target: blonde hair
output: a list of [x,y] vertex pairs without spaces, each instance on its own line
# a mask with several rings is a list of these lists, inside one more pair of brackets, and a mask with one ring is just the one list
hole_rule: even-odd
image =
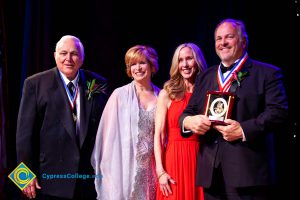
[[152,74],[155,74],[158,70],[158,56],[156,51],[152,47],[144,45],[135,45],[128,50],[125,55],[126,72],[128,76],[128,77],[132,77],[131,70],[131,66],[132,64],[145,58],[150,65]]
[[203,54],[201,50],[196,44],[192,43],[185,43],[178,46],[175,51],[172,60],[172,62],[169,74],[170,74],[170,79],[164,84],[164,88],[167,92],[171,100],[172,99],[182,99],[184,96],[186,91],[186,87],[184,81],[184,79],[180,73],[179,68],[179,54],[182,48],[189,47],[192,51],[192,53],[196,63],[197,63],[196,74],[199,74],[204,71],[207,67]]

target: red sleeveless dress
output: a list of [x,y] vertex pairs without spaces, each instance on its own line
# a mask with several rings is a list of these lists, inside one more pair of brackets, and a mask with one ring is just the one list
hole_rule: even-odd
[[186,93],[185,97],[179,101],[172,101],[167,114],[167,127],[168,133],[167,135],[168,139],[167,146],[165,152],[164,164],[165,170],[176,182],[176,184],[170,184],[172,190],[172,194],[167,197],[164,196],[157,186],[157,200],[203,200],[204,196],[202,187],[198,187],[195,185],[196,175],[196,169],[197,157],[199,150],[200,145],[198,135],[194,134],[188,138],[184,138],[181,136],[179,123],[178,121],[181,114],[187,105],[189,100],[191,96],[191,93]]

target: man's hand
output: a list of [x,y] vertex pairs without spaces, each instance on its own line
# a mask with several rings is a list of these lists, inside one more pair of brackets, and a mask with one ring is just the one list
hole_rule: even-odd
[[240,123],[234,120],[228,119],[224,120],[224,122],[228,125],[213,125],[213,128],[220,132],[223,136],[224,140],[229,141],[233,141],[244,138],[243,137],[243,131],[241,126]]
[[192,131],[193,133],[203,135],[210,129],[211,123],[211,122],[207,116],[203,115],[196,115],[194,116],[187,116],[184,120],[184,124],[183,124],[185,129],[188,129]]
[[24,191],[22,191],[24,195],[25,195],[30,199],[35,198],[36,196],[36,189],[41,189],[41,188],[38,183],[37,179],[35,178],[36,179],[32,180],[27,187],[22,190]]

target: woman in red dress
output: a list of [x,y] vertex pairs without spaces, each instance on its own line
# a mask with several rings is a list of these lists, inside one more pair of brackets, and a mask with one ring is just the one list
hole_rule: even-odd
[[158,97],[157,108],[155,120],[155,125],[154,146],[156,165],[156,170],[158,178],[157,200],[165,199],[172,200],[203,200],[203,193],[202,188],[195,185],[196,171],[196,160],[200,145],[198,135],[193,135],[188,138],[183,138],[180,133],[180,127],[178,121],[180,115],[188,103],[193,91],[196,75],[206,69],[206,62],[200,48],[196,45],[192,43],[185,43],[178,46],[175,51],[173,57],[170,72],[170,78],[165,84]]

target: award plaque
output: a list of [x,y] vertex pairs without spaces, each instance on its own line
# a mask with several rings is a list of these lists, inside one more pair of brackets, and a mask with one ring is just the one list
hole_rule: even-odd
[[228,92],[212,91],[208,91],[206,97],[205,115],[209,117],[209,118],[213,123],[220,124],[226,124],[224,121],[225,119],[230,118],[233,104],[234,100],[234,94]]

